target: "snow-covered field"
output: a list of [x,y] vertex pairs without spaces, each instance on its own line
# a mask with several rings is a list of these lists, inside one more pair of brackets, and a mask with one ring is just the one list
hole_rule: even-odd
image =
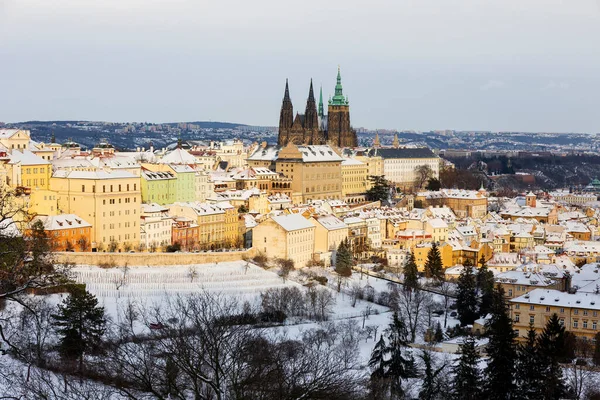
[[[186,266],[167,266],[161,267],[131,266],[126,269],[122,268],[103,269],[95,266],[78,266],[72,269],[75,279],[79,283],[85,283],[87,290],[95,295],[108,314],[115,317],[120,306],[131,300],[147,304],[159,303],[169,296],[190,294],[205,291],[219,293],[237,298],[240,302],[246,301],[256,305],[260,298],[260,293],[270,288],[301,287],[302,285],[291,279],[282,279],[275,270],[265,270],[251,263],[243,261],[217,263]],[[352,298],[346,293],[339,293],[329,288],[337,301],[332,310],[331,319],[339,319],[359,317],[368,305],[374,313],[384,313],[390,310],[385,307],[359,300],[352,307]],[[367,278],[359,281],[364,285],[372,284],[379,290],[385,290],[385,283],[377,282],[377,278]]]

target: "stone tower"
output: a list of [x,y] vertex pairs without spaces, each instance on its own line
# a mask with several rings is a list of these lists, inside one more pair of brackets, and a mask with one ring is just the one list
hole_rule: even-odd
[[305,134],[303,143],[307,143],[318,144],[319,140],[319,118],[315,99],[313,89],[313,83],[311,78],[309,91],[304,118],[304,124]]
[[349,108],[349,101],[343,94],[340,69],[338,66],[337,82],[335,88],[335,94],[329,101],[328,109],[327,140],[334,145],[340,147],[357,147],[357,139],[356,132],[352,130],[350,123]]
[[279,131],[278,144],[282,146],[287,144],[289,132],[293,124],[294,120],[293,106],[290,97],[289,92],[288,81],[286,78],[286,82],[284,96],[280,113],[279,127]]

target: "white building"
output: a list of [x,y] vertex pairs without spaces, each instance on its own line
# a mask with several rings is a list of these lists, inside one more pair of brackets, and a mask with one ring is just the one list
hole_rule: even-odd
[[169,209],[156,203],[149,204],[141,204],[140,227],[140,246],[146,249],[155,249],[171,243],[172,233],[172,219],[168,214]]

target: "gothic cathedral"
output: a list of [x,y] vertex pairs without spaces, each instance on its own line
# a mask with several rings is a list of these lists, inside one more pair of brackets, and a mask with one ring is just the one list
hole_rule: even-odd
[[297,145],[307,144],[311,145],[330,144],[339,147],[357,147],[357,135],[350,125],[349,106],[348,98],[343,96],[340,71],[338,67],[337,82],[335,89],[335,95],[328,101],[328,114],[324,115],[322,88],[320,92],[320,98],[318,108],[315,101],[312,80],[310,84],[309,94],[304,114],[293,113],[293,106],[289,94],[289,89],[287,80],[280,114],[278,144],[284,146],[291,142]]

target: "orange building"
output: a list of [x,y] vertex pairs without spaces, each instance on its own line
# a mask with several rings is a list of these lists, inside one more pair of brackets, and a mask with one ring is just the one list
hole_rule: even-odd
[[42,221],[43,225],[51,244],[53,251],[72,251],[83,252],[91,250],[91,233],[92,225],[81,218],[74,214],[62,214],[54,216],[39,216],[34,221],[38,220]]
[[172,231],[172,244],[179,243],[182,249],[187,251],[196,250],[199,245],[199,227],[197,223],[190,218],[182,217],[176,217],[173,222]]

